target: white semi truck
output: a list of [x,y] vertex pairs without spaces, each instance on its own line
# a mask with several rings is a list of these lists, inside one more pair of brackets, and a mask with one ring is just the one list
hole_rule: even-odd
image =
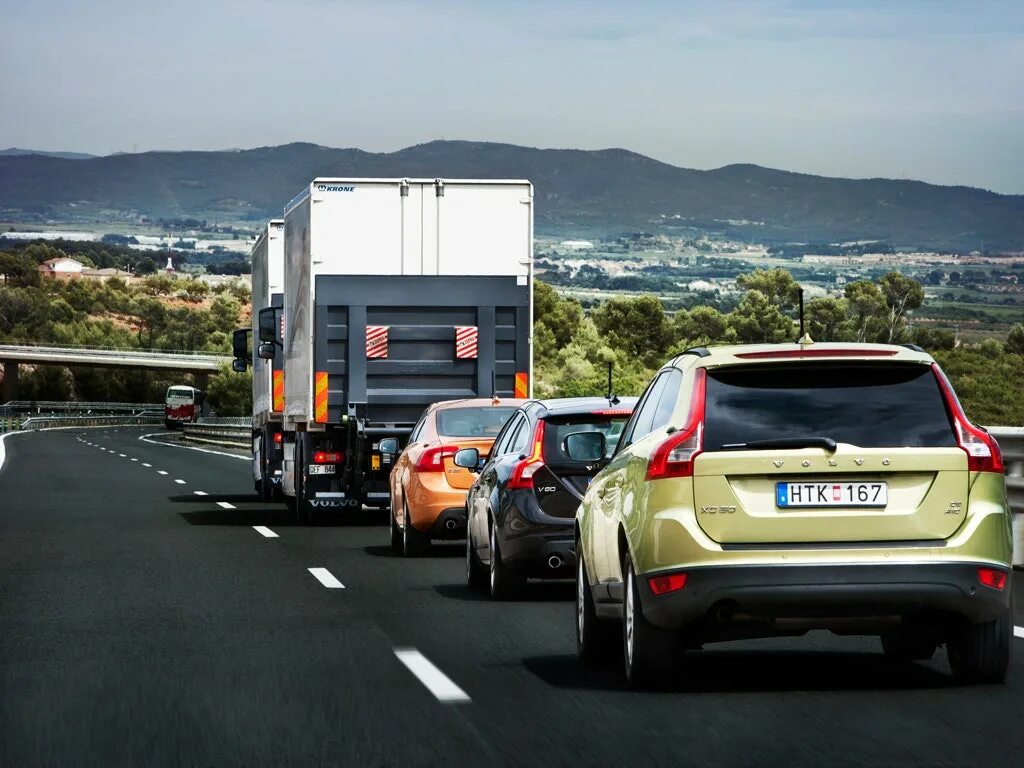
[[254,344],[250,360],[246,336],[251,331],[256,339],[259,312],[265,309],[274,314],[279,342],[284,338],[280,333],[284,299],[284,219],[275,219],[268,222],[251,251],[252,273],[252,328],[235,331],[234,342],[235,368],[243,371],[248,363],[252,365],[252,472],[255,489],[264,501],[280,495],[281,475],[283,452],[282,423],[284,407],[284,357],[280,343],[273,347],[274,356],[262,360],[256,353],[258,349]]
[[[483,396],[526,397],[531,393],[533,190],[528,181],[317,178],[285,208],[284,338],[283,342],[285,391],[282,484],[285,499],[301,521],[389,504],[388,477],[396,441],[379,442],[390,437],[404,444],[425,407],[436,401]],[[279,354],[280,321],[271,306],[258,313],[258,356],[268,359]]]

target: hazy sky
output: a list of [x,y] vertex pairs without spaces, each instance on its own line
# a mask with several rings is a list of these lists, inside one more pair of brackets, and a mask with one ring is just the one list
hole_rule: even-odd
[[983,1],[753,0],[730,2],[559,0],[520,3],[513,0],[287,0],[238,2],[181,0],[0,0],[0,145],[93,152],[250,147],[300,141],[383,152],[438,138],[502,141],[543,147],[628,148],[677,165],[706,169],[740,161],[827,175],[906,177],[1024,194],[1024,0]]

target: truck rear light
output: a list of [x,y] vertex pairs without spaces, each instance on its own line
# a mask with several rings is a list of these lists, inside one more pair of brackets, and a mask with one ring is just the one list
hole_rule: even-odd
[[688,578],[687,573],[675,573],[656,576],[648,578],[648,584],[653,594],[657,596],[681,590],[686,586]]
[[1006,572],[996,569],[983,567],[978,569],[978,580],[983,585],[1000,591],[1004,589],[1007,583],[1007,576]]
[[283,433],[278,432],[273,435],[273,442],[277,445],[283,445]]
[[344,462],[344,454],[340,452],[329,452],[317,451],[313,453],[313,464],[338,464]]
[[655,480],[676,477],[689,477],[693,475],[693,462],[702,451],[703,424],[705,408],[706,371],[702,368],[697,370],[687,421],[683,428],[672,434],[656,448],[648,464],[646,480]]
[[545,428],[545,421],[539,421],[535,430],[531,455],[517,463],[513,469],[510,477],[506,484],[506,488],[510,490],[533,490],[533,475],[544,466],[543,447]]
[[1003,474],[1005,470],[1000,448],[996,440],[986,431],[970,423],[948,379],[938,365],[933,363],[932,368],[937,380],[953,425],[959,447],[967,453],[969,472],[989,472]]
[[421,455],[416,465],[416,470],[420,472],[444,472],[444,460],[447,458],[452,458],[459,449],[458,445],[442,445],[425,450]]

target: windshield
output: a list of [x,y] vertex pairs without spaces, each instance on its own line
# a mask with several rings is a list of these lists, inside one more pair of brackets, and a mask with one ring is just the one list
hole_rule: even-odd
[[722,446],[792,438],[821,437],[862,447],[951,447],[957,444],[935,376],[930,367],[919,365],[843,366],[818,364],[708,371],[704,433],[705,451],[720,450]]
[[166,400],[170,401],[171,400],[192,402],[194,395],[194,390],[186,387],[172,387],[167,390]]
[[550,418],[546,420],[543,451],[546,462],[550,464],[587,464],[571,459],[564,451],[565,439],[569,434],[598,431],[604,434],[606,442],[606,459],[612,455],[617,445],[628,417],[624,415],[619,417],[596,417],[592,415],[582,415],[573,417]]
[[494,438],[517,408],[511,407],[480,406],[480,407],[448,408],[437,411],[437,431],[439,435],[447,437],[467,437]]

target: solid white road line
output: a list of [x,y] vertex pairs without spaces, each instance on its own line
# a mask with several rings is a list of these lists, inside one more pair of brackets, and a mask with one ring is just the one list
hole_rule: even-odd
[[168,473],[167,471],[159,470],[158,469],[158,474],[166,476]]
[[204,491],[195,490],[193,493],[198,496],[207,496],[208,494]]
[[439,701],[448,703],[471,702],[470,697],[439,669],[416,649],[412,648],[395,648],[394,652],[397,657],[420,681]]
[[141,441],[165,447],[172,447],[212,454],[243,460],[244,461],[251,461],[251,457],[191,446],[180,445],[147,438],[161,436],[165,433],[152,433],[138,437]]
[[142,463],[143,468],[144,467],[151,468],[152,466],[151,464],[147,463]]
[[266,526],[257,525],[252,528],[263,536],[269,538],[275,538],[279,537],[279,535]]
[[236,509],[235,506],[227,502],[221,501],[217,501],[217,505],[224,509]]
[[173,481],[177,484],[186,484],[186,481],[185,481],[181,479],[176,479]]
[[19,434],[15,432],[9,432],[11,433],[0,434],[0,470],[3,466],[5,461],[5,450],[4,443],[5,439],[13,434]]
[[1014,634],[1016,637],[1024,639],[1024,627],[1016,626],[1014,628]]
[[307,569],[324,587],[331,589],[344,589],[344,585],[327,569],[322,567],[316,567]]

